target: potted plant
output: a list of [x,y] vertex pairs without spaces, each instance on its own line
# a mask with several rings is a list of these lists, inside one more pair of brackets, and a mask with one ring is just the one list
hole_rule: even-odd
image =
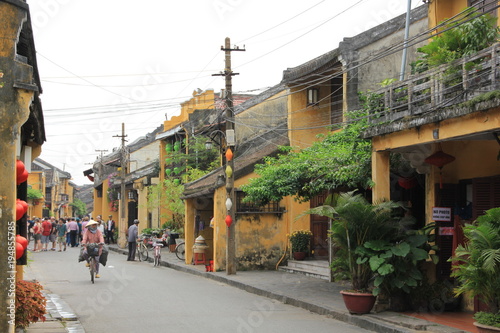
[[[479,298],[486,305],[488,310],[484,312],[489,314],[477,313],[475,317],[477,327],[480,332],[495,332],[500,331],[498,323],[500,322],[500,272],[500,208],[494,208],[487,211],[485,215],[478,217],[474,224],[465,224],[463,232],[466,240],[465,246],[459,245],[456,250],[455,255],[451,260],[453,263],[453,271],[452,276],[456,278],[459,284],[455,291],[457,295],[465,293]],[[496,330],[483,331],[484,326],[489,326],[496,323],[497,327]]]
[[15,327],[23,331],[32,323],[40,321],[45,321],[46,305],[46,300],[41,291],[44,288],[36,281],[30,281],[20,280],[16,282],[15,309]]
[[328,199],[324,205],[309,210],[304,214],[315,214],[328,217],[332,220],[330,235],[335,245],[342,250],[337,252],[338,259],[348,267],[351,289],[342,291],[343,298],[350,313],[355,314],[369,313],[375,302],[375,297],[372,292],[371,283],[375,275],[371,268],[368,260],[361,254],[360,250],[366,242],[381,240],[392,238],[394,233],[398,229],[397,220],[393,215],[393,210],[401,206],[391,201],[382,202],[377,204],[371,204],[360,194],[353,192],[339,194]]
[[312,232],[308,230],[295,230],[289,237],[293,256],[295,260],[303,260],[306,256],[309,248],[310,242],[312,236]]

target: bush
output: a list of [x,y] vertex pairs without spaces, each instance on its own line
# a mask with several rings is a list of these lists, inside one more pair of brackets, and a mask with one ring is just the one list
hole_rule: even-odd
[[37,320],[45,321],[46,305],[46,300],[41,291],[43,288],[38,282],[21,280],[16,282],[16,303],[15,324],[16,328],[27,328],[31,323],[39,321]]
[[476,312],[478,313],[474,314],[474,318],[479,324],[496,327],[500,328],[500,313]]
[[308,250],[312,234],[312,232],[308,230],[298,230],[293,232],[290,236],[290,240],[292,248],[292,252],[307,252]]

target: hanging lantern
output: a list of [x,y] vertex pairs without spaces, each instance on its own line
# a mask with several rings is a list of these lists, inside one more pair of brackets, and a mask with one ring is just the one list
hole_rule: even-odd
[[231,199],[228,197],[226,200],[226,205],[227,211],[230,211],[232,207],[233,204]]
[[409,177],[411,178],[405,177],[399,177],[398,179],[398,183],[402,188],[406,189],[410,189],[416,186],[417,185],[417,181],[415,177]]
[[167,144],[165,148],[167,152],[171,152],[172,150],[172,144],[168,143],[170,144]]
[[179,185],[180,183],[180,179],[174,179],[174,181],[173,181],[175,185]]
[[225,172],[228,178],[230,178],[232,176],[233,172],[232,168],[228,165],[226,168]]
[[21,175],[24,171],[25,170],[25,166],[23,162],[21,160],[17,160],[16,163],[16,174],[17,176]]
[[19,244],[21,243],[16,242],[16,260],[20,259],[24,253],[25,249],[24,249],[23,245]]
[[16,205],[16,221],[21,219],[25,213],[24,207],[21,203],[17,202]]
[[428,157],[424,160],[427,163],[438,167],[440,171],[440,187],[442,190],[442,169],[445,165],[450,163],[454,161],[455,157],[451,155],[444,153],[440,147],[439,146],[439,150]]
[[22,245],[25,251],[28,246],[28,242],[26,238],[20,235],[16,235],[16,242]]
[[167,175],[168,176],[170,176],[172,172],[172,170],[170,169],[166,169],[165,172]]
[[180,149],[180,142],[175,142],[174,147],[174,151],[179,151]]
[[20,173],[17,175],[16,180],[17,185],[19,185],[27,180],[29,175],[28,171],[25,168],[21,175]]
[[230,227],[233,221],[231,216],[229,215],[227,215],[225,219],[225,222],[228,228]]
[[226,151],[225,156],[227,161],[231,161],[233,158],[233,153],[231,149],[229,147]]

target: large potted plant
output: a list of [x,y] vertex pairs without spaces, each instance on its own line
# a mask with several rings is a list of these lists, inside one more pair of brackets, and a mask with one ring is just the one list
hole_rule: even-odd
[[[479,332],[500,332],[500,229],[500,208],[494,208],[487,211],[485,215],[478,217],[475,223],[464,225],[464,234],[466,241],[465,245],[459,245],[456,250],[455,256],[451,259],[453,263],[453,271],[452,276],[456,278],[459,284],[455,291],[459,295],[465,293],[471,296],[478,297],[482,302],[486,304],[488,310],[483,312],[478,312],[475,317]],[[492,326],[496,325],[496,330],[481,330],[489,328],[483,326]]]
[[397,223],[398,219],[394,217],[393,210],[401,206],[391,201],[382,202],[377,204],[371,204],[360,194],[349,192],[339,194],[326,201],[325,205],[308,210],[305,214],[315,214],[328,217],[332,220],[331,237],[336,247],[340,249],[336,254],[338,258],[348,269],[348,275],[351,282],[351,289],[342,291],[343,298],[350,313],[355,314],[370,313],[376,299],[372,292],[372,281],[375,275],[374,271],[370,268],[370,264],[360,251],[365,243],[392,238],[395,232],[399,228]]

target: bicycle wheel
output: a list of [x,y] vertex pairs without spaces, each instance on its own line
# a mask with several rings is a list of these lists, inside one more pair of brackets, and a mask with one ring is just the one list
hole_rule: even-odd
[[89,267],[91,278],[91,282],[94,283],[95,271],[95,257],[90,257]]
[[179,244],[178,244],[175,249],[176,256],[177,256],[179,260],[185,260],[185,243],[183,242]]
[[140,244],[137,250],[139,258],[139,261],[147,261],[148,259],[148,250],[145,244],[141,243]]

